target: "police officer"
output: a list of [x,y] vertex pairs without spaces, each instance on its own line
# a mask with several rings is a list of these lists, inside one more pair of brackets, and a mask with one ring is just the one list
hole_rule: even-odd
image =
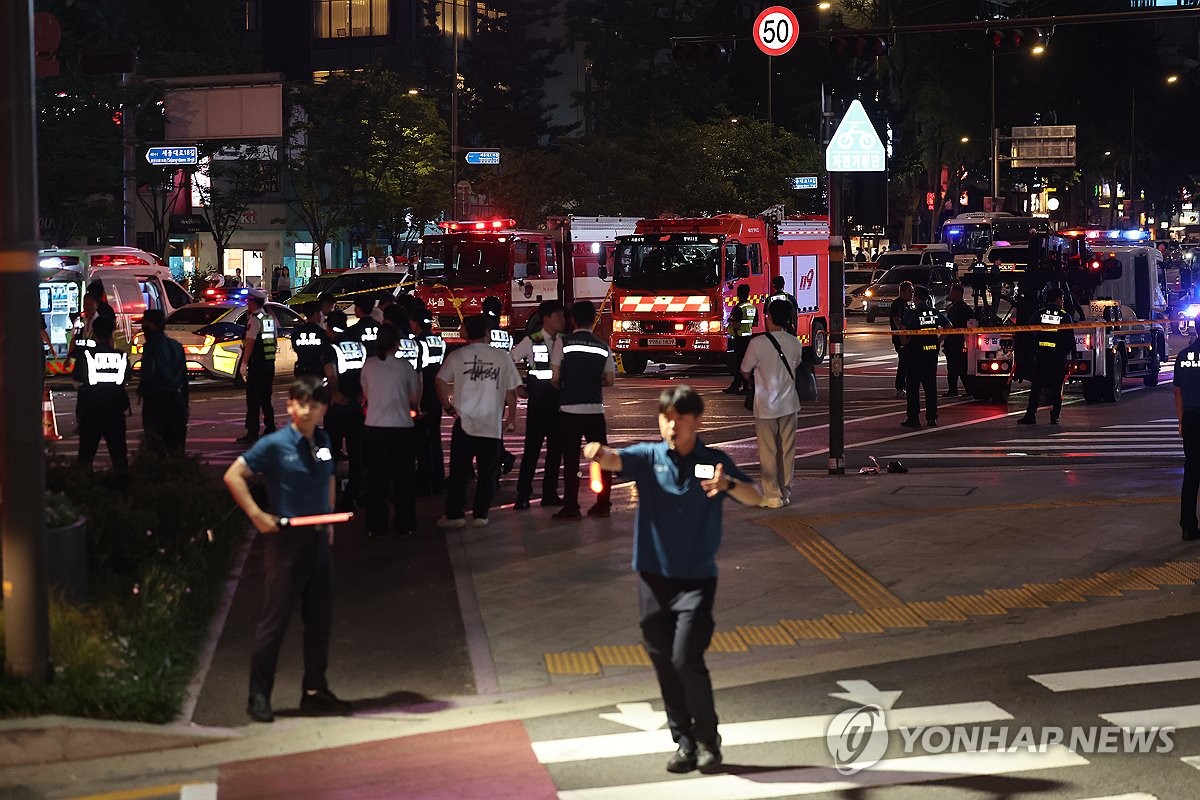
[[552,383],[551,355],[557,339],[565,327],[565,309],[558,299],[541,302],[537,313],[541,320],[541,328],[528,336],[515,346],[511,354],[514,362],[525,360],[528,366],[525,389],[528,400],[525,434],[514,510],[529,509],[533,488],[533,480],[539,456],[545,443],[545,455],[541,502],[542,507],[555,507],[563,505],[557,491],[561,452],[559,444],[559,391]]
[[[911,310],[914,293],[914,285],[909,281],[905,280],[898,285],[898,298],[891,303],[889,310],[889,323],[891,331],[898,331],[902,328],[905,315]],[[906,363],[904,356],[904,338],[898,334],[891,337],[893,346],[898,356],[897,368],[895,380],[896,398],[905,396],[907,381],[905,369]]]
[[[551,357],[552,383],[560,389],[560,444],[563,452],[564,480],[563,507],[553,516],[557,520],[576,520],[581,518],[579,502],[579,463],[581,441],[607,443],[602,388],[615,384],[615,362],[608,345],[591,333],[597,310],[591,301],[581,300],[572,305],[573,331],[556,339]],[[602,488],[593,507],[588,510],[588,516],[605,517],[610,516],[611,472],[601,472]]]
[[[327,382],[333,389],[331,402],[324,418],[332,443],[336,446],[344,441],[348,474],[346,483],[339,506],[343,510],[353,510],[362,491],[363,461],[362,437],[365,420],[362,402],[361,371],[367,357],[366,349],[359,338],[360,332],[351,327],[335,335],[325,352],[324,369]],[[328,317],[331,327],[336,330],[345,326],[345,313],[336,309]]]
[[124,385],[128,374],[128,355],[113,345],[114,319],[101,315],[93,323],[91,333],[94,338],[91,346],[81,351],[75,361],[72,377],[78,386],[77,401],[79,428],[79,442],[78,459],[82,466],[90,468],[102,437],[105,441],[113,466],[118,469],[127,469],[126,414],[131,405]]
[[[966,342],[964,334],[949,334],[944,337],[943,346],[947,366],[948,388],[943,397],[958,397],[958,383],[962,383],[964,394],[966,390]],[[950,287],[946,315],[951,328],[965,328],[968,322],[974,319],[974,311],[963,299],[964,291],[961,284],[955,284]]]
[[746,387],[741,374],[740,367],[750,340],[753,335],[758,312],[757,307],[749,300],[750,288],[747,284],[740,284],[737,289],[738,302],[731,313],[728,322],[728,334],[732,336],[734,349],[731,367],[734,376],[729,387],[722,391],[727,394],[745,394]]
[[[938,361],[939,340],[936,335],[901,336],[904,341],[901,357],[906,378],[907,414],[901,425],[905,427],[920,428],[920,391],[924,392],[927,422],[930,427],[937,426],[937,392],[936,377]],[[940,327],[948,327],[948,322],[943,314],[932,307],[930,293],[926,287],[914,287],[914,307],[908,310],[902,320],[902,330],[913,331],[935,330]]]
[[424,309],[411,308],[409,314],[410,326],[418,347],[418,359],[417,368],[422,374],[422,393],[416,421],[416,449],[417,463],[416,496],[440,495],[444,491],[445,467],[441,433],[442,405],[436,391],[436,376],[443,362],[446,351],[444,340],[432,331],[433,316]]
[[261,411],[265,435],[274,432],[276,427],[271,395],[274,377],[277,342],[276,323],[274,317],[265,311],[263,297],[252,294],[247,297],[247,315],[241,357],[239,363],[239,373],[245,383],[246,405],[245,433],[235,441],[245,444],[252,443],[259,438],[259,415]]
[[784,329],[793,336],[796,334],[797,326],[798,305],[795,297],[784,290],[786,283],[783,276],[775,276],[772,280],[772,295],[764,302],[762,311],[764,320],[767,318],[770,305],[775,300],[785,300],[790,303],[791,309],[790,322]]
[[1173,380],[1176,413],[1184,450],[1184,466],[1180,500],[1180,524],[1182,532],[1182,539],[1190,541],[1200,539],[1200,527],[1197,520],[1197,495],[1200,490],[1200,336],[1195,336],[1189,345],[1178,353],[1175,363]]
[[376,343],[380,321],[374,317],[375,303],[375,298],[369,295],[360,295],[354,299],[354,312],[356,320],[348,329],[348,334],[361,344],[366,352],[366,357],[375,355]]
[[[1018,424],[1035,424],[1037,411],[1043,391],[1051,397],[1050,424],[1055,425],[1059,424],[1064,382],[1066,377],[1068,361],[1075,348],[1074,332],[1071,328],[1055,331],[1041,331],[1034,334],[1036,341],[1035,358],[1028,404],[1026,414],[1018,420]],[[1038,321],[1041,325],[1062,325],[1072,323],[1072,318],[1064,309],[1064,293],[1059,287],[1049,287],[1045,294],[1046,305],[1041,309]]]
[[330,337],[320,320],[321,314],[321,303],[315,300],[304,304],[303,308],[306,318],[304,323],[294,328],[291,339],[296,357],[294,372],[296,377],[307,375],[324,377],[323,362],[325,351],[330,341]]

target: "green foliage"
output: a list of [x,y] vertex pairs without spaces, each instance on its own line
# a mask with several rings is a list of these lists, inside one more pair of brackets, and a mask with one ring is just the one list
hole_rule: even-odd
[[76,608],[56,601],[52,606],[51,641],[54,675],[47,687],[36,687],[0,679],[0,716],[50,713],[161,722],[175,718],[195,667],[196,655],[220,590],[226,580],[234,548],[242,532],[242,520],[215,476],[194,459],[139,455],[127,473],[91,473],[75,468],[50,468],[47,486],[76,502],[87,519],[90,604]]

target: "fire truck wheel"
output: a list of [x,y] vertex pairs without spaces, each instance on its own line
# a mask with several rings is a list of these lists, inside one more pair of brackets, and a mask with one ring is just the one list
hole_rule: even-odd
[[814,352],[816,363],[820,364],[824,362],[828,349],[828,336],[825,327],[822,323],[818,322],[813,324],[812,331],[812,339],[813,343],[812,348]]
[[643,355],[631,354],[622,354],[621,361],[624,375],[642,375],[645,371],[648,361],[647,357]]

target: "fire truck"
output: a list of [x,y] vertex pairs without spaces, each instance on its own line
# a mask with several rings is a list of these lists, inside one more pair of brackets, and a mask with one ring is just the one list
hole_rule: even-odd
[[421,237],[417,267],[418,285],[414,293],[423,300],[434,317],[433,330],[451,345],[466,343],[461,323],[465,317],[480,313],[485,297],[496,296],[502,303],[500,326],[517,340],[525,334],[529,320],[541,301],[559,298],[559,271],[555,240],[548,231],[518,230],[513,219],[439,222],[443,233]]
[[[649,361],[673,363],[726,363],[733,346],[727,319],[737,303],[737,286],[749,285],[751,301],[760,304],[770,295],[773,277],[783,275],[786,289],[796,297],[799,306],[797,336],[821,361],[825,356],[829,326],[828,247],[829,227],[826,219],[783,220],[777,215],[752,216],[724,214],[708,218],[647,219],[639,222],[633,235],[619,236],[610,256],[602,249],[600,278],[608,279],[611,260],[613,327],[610,341],[627,374],[641,374]],[[755,329],[764,329],[761,314]]]
[[[1068,364],[1068,380],[1080,383],[1086,403],[1119,401],[1125,378],[1140,377],[1146,387],[1158,384],[1160,366],[1167,358],[1167,320],[1160,259],[1156,259],[1125,231],[1066,230],[1029,243],[1028,260],[1001,264],[1001,274],[971,273],[962,278],[977,293],[1004,282],[1012,308],[1004,322],[1037,324],[1043,289],[1053,284],[1062,288],[1086,320],[1095,322],[1095,327],[1075,329],[1076,350]],[[1032,347],[1022,344],[1036,333],[980,333],[967,336],[967,384],[976,400],[1007,403],[1012,381],[1027,378],[1027,367],[1032,360]]]
[[612,331],[612,310],[610,290],[612,284],[599,277],[599,256],[602,250],[609,251],[618,237],[634,234],[639,218],[612,216],[583,217],[579,216],[558,216],[548,218],[547,227],[559,245],[559,261],[561,265],[562,299],[567,306],[578,300],[591,300],[599,311],[593,332],[602,339],[608,340]]

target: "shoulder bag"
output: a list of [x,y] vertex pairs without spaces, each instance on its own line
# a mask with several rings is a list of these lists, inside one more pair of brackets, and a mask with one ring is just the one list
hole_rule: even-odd
[[[815,360],[810,354],[810,348],[803,348],[801,359],[794,372],[794,384],[800,402],[812,402],[818,400],[818,393],[815,375]],[[772,334],[768,333],[767,337],[783,362],[786,370],[791,373],[791,368],[779,344]]]

